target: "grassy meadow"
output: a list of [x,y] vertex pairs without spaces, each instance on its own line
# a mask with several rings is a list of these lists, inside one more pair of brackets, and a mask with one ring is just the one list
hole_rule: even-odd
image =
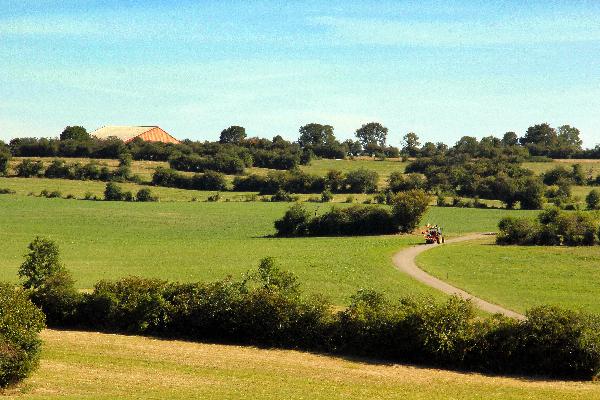
[[39,399],[306,399],[431,399],[435,400],[458,399],[538,399],[542,400],[577,399],[600,399],[600,385],[592,382],[566,382],[480,375],[404,365],[371,362],[286,350],[272,350],[249,347],[170,341],[141,337],[82,332],[45,330],[42,334],[44,345],[40,368],[21,385],[5,392],[3,398],[28,400]]
[[[79,288],[90,288],[98,280],[134,275],[182,281],[213,280],[232,275],[236,277],[257,266],[260,259],[266,256],[275,256],[283,267],[297,274],[306,290],[313,293],[326,293],[338,304],[346,303],[350,295],[360,288],[371,288],[396,296],[421,293],[438,294],[396,271],[391,262],[391,255],[403,247],[422,242],[422,237],[415,235],[399,235],[355,237],[280,238],[268,237],[274,233],[273,221],[283,215],[290,203],[239,202],[197,202],[147,203],[105,202],[42,198],[14,195],[1,195],[0,200],[0,279],[14,282],[27,245],[36,235],[48,236],[59,243],[64,264],[73,272]],[[443,225],[449,235],[477,231],[494,231],[501,216],[531,214],[520,211],[441,208],[431,207],[423,221]],[[307,207],[318,212],[329,209],[330,205],[308,203]]]
[[554,304],[569,308],[599,313],[600,279],[600,246],[582,247],[495,246],[493,238],[477,241],[451,244],[422,253],[417,259],[418,265],[433,275],[484,299],[521,312],[533,306],[543,304]]

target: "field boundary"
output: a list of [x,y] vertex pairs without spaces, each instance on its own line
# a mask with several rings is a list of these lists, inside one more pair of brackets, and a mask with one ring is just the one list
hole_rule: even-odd
[[[430,245],[425,244],[421,244],[404,249],[394,254],[392,259],[395,266],[398,270],[409,275],[420,282],[426,285],[450,295],[456,295],[464,299],[469,300],[477,307],[482,310],[494,314],[499,313],[511,318],[522,320],[526,317],[516,312],[495,304],[488,302],[431,275],[418,267],[415,260],[418,255],[426,251],[439,246],[434,244]],[[448,244],[480,239],[487,237],[491,233],[474,233],[446,240]]]

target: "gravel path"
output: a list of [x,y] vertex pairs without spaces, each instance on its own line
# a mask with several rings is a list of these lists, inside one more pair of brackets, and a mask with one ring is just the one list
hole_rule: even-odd
[[[423,244],[404,249],[400,251],[393,256],[393,262],[397,269],[407,274],[421,282],[431,287],[451,295],[457,295],[462,298],[470,300],[477,307],[492,314],[499,313],[512,318],[519,319],[526,319],[523,315],[486,301],[476,297],[433,276],[420,269],[415,262],[416,257],[423,252],[438,246],[434,244],[429,245]],[[491,234],[478,233],[476,234],[471,234],[446,240],[447,244],[484,238]]]

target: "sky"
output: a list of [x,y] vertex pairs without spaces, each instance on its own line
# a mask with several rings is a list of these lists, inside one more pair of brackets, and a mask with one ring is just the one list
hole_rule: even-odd
[[556,127],[567,123],[580,129],[586,148],[600,143],[600,1],[365,1],[245,1],[0,0],[0,141],[16,137],[57,137],[66,125],[81,125],[92,131],[104,125],[158,125],[180,139],[217,140],[221,130],[231,125],[244,125],[249,136],[297,138],[299,126],[312,122],[333,125],[338,139],[351,138],[362,124],[376,120],[389,128],[388,142],[399,147],[402,135],[414,130],[422,140],[452,144],[465,135],[480,137],[514,131],[521,136],[530,125],[547,122]]

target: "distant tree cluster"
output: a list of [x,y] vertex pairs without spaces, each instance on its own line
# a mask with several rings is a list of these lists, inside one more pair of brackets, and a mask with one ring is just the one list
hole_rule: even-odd
[[501,159],[486,159],[466,158],[462,155],[451,156],[439,155],[438,156],[418,158],[407,166],[406,172],[413,173],[420,173],[425,175],[427,188],[432,191],[451,193],[467,197],[477,197],[485,199],[497,199],[503,201],[509,208],[513,208],[518,202],[523,209],[538,209],[542,207],[544,200],[545,188],[540,178],[535,176],[532,171],[524,168],[516,163]]

